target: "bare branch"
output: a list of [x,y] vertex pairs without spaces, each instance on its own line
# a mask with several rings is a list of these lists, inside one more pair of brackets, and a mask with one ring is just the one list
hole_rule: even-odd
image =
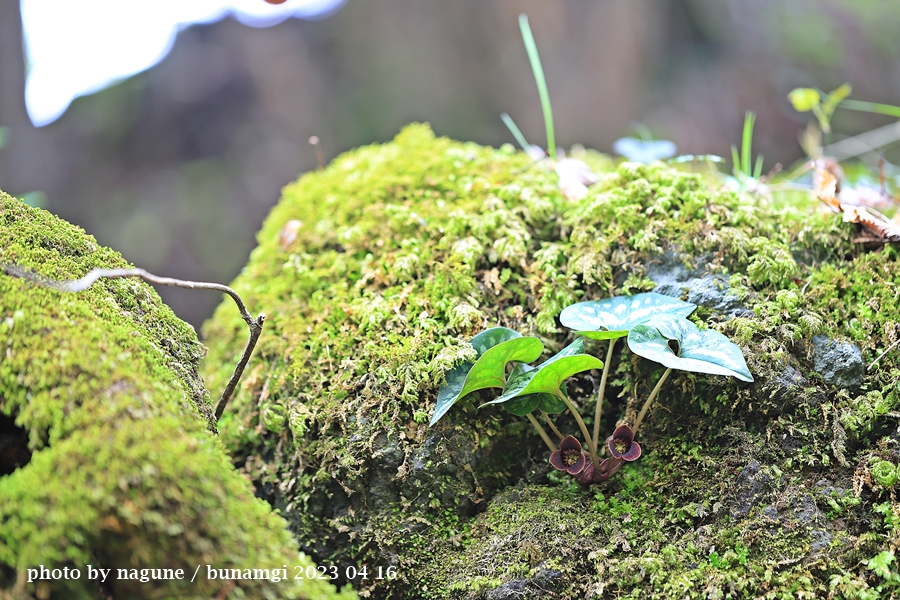
[[217,422],[220,419],[229,401],[252,354],[254,348],[262,331],[265,315],[261,312],[257,319],[249,323],[250,335],[241,357],[236,365],[232,375],[215,408],[215,418]]
[[322,170],[326,167],[324,155],[321,146],[320,140],[318,136],[312,135],[308,140],[309,144],[313,146],[316,156],[318,164],[318,169]]
[[157,276],[140,268],[124,269],[93,269],[80,279],[72,280],[52,280],[14,264],[0,264],[0,270],[9,275],[30,281],[39,285],[64,292],[80,292],[87,289],[100,279],[111,279],[131,277],[139,277],[153,284],[190,289],[202,289],[222,292],[230,296],[238,307],[242,318],[248,325],[250,332],[249,338],[242,354],[215,408],[215,420],[219,420],[239,381],[261,334],[266,315],[262,312],[256,319],[252,317],[238,293],[231,288],[222,284],[184,280]]

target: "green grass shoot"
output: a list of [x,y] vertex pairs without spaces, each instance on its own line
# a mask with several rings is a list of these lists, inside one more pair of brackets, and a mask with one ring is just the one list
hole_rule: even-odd
[[552,110],[547,87],[540,59],[535,41],[530,28],[527,15],[520,14],[519,19],[520,29],[538,89],[543,112],[547,135],[548,153],[551,159],[556,160],[556,148]]
[[755,163],[752,163],[752,144],[753,130],[755,122],[755,114],[751,111],[746,111],[742,135],[742,140],[740,153],[734,144],[731,148],[734,177],[742,183],[748,179],[752,178],[757,180],[762,176],[763,160],[762,154],[757,156]]
[[750,164],[752,156],[752,137],[755,120],[755,114],[751,111],[746,111],[742,137],[741,171],[747,176],[751,176],[751,168]]

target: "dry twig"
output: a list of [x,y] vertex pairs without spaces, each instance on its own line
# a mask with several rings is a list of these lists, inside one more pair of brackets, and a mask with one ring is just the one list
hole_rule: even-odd
[[72,280],[52,280],[14,264],[0,265],[0,270],[9,275],[27,280],[42,286],[65,292],[80,292],[87,289],[100,279],[110,279],[130,277],[139,277],[153,284],[190,289],[202,289],[222,292],[230,296],[237,306],[243,319],[248,325],[250,332],[249,338],[242,354],[215,408],[215,420],[219,420],[239,381],[262,331],[266,314],[262,313],[255,319],[251,316],[238,293],[230,287],[221,284],[183,280],[157,276],[140,268],[124,269],[93,269],[80,279]]

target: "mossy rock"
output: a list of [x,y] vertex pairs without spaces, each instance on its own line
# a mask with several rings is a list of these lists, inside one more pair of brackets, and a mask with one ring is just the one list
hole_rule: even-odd
[[[287,533],[284,521],[255,496],[247,480],[234,470],[221,442],[209,431],[210,399],[198,372],[204,350],[192,328],[174,316],[149,285],[135,279],[102,280],[81,294],[60,292],[8,274],[12,264],[51,279],[75,279],[92,269],[128,267],[120,255],[98,244],[77,227],[0,192],[0,598],[98,598],[98,581],[88,580],[87,567],[113,569],[105,590],[117,598],[208,598],[230,592],[229,598],[333,598],[335,589],[320,581],[208,581],[204,565],[241,569],[281,569],[283,565],[312,566]],[[184,580],[136,581],[116,578],[119,569],[159,569],[184,570]],[[48,569],[78,569],[81,577],[28,583],[28,570],[42,565]],[[202,565],[195,581],[189,581],[198,565]]]
[[[302,548],[323,565],[368,567],[368,577],[352,579],[354,588],[378,598],[509,598],[554,593],[561,597],[786,597],[826,595],[872,597],[897,588],[889,573],[865,562],[897,544],[898,507],[885,475],[872,476],[869,464],[898,463],[898,353],[889,352],[850,389],[837,389],[814,370],[814,334],[856,346],[867,364],[898,338],[900,319],[898,252],[892,247],[869,250],[854,241],[858,233],[803,192],[752,194],[729,191],[708,175],[663,164],[616,163],[594,152],[582,154],[601,178],[581,200],[564,197],[553,172],[506,145],[498,150],[436,138],[426,125],[411,125],[390,143],[359,148],[289,186],[263,226],[249,263],[233,285],[270,317],[247,376],[220,430],[238,466],[288,521]],[[556,318],[568,303],[654,289],[701,303],[692,319],[723,333],[742,347],[755,382],[675,372],[641,431],[644,456],[602,485],[584,489],[548,469],[546,448],[525,421],[495,408],[475,409],[490,393],[461,401],[434,428],[426,426],[446,370],[472,356],[467,340],[488,326],[505,326],[541,338],[552,353],[573,339]],[[632,355],[621,341],[616,349],[604,430],[631,419],[663,370]],[[224,383],[245,335],[243,324],[226,302],[206,327],[212,347],[206,363],[213,389]],[[587,373],[569,382],[569,394],[588,416],[599,377]],[[559,418],[562,431],[576,433],[574,421]],[[395,567],[396,579],[373,577],[389,567]],[[604,343],[587,348],[602,358]]]

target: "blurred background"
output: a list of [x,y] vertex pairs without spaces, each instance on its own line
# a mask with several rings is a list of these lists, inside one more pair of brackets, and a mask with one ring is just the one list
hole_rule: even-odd
[[[753,150],[765,155],[765,170],[802,158],[797,136],[812,116],[795,112],[785,97],[793,87],[812,86],[828,91],[847,81],[853,84],[853,98],[893,104],[900,102],[900,1],[874,0],[456,0],[450,3],[415,0],[291,0],[274,8],[261,0],[243,0],[239,9],[216,8],[214,0],[145,3],[142,13],[114,14],[116,4],[141,6],[141,2],[106,2],[107,21],[90,12],[92,1],[0,0],[0,188],[76,223],[139,266],[164,276],[228,283],[238,272],[255,244],[254,235],[285,184],[317,165],[307,139],[318,135],[327,160],[354,146],[389,140],[409,121],[429,121],[437,134],[494,146],[513,141],[498,115],[508,111],[532,143],[545,143],[539,99],[518,28],[517,14],[527,12],[540,51],[552,101],[559,145],[579,143],[610,153],[614,141],[645,125],[656,137],[674,140],[680,153],[730,155],[730,144],[739,143],[745,109],[757,112]],[[178,314],[197,328],[220,300],[218,295],[163,288],[159,292]],[[124,65],[124,58],[168,4],[190,7],[145,56],[144,64]],[[838,110],[833,120],[836,139],[892,122],[890,118]],[[106,69],[116,81],[105,88],[95,72]],[[70,93],[85,93],[67,106]]]

